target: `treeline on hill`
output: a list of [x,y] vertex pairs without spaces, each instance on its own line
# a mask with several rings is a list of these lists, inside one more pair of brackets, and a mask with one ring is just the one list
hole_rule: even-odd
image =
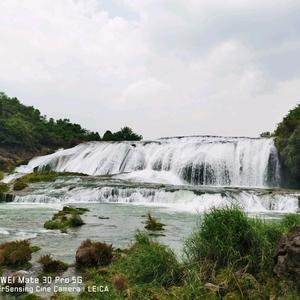
[[284,175],[285,180],[284,184],[291,187],[300,187],[300,103],[295,108],[291,110],[288,114],[278,126],[274,133],[275,139],[275,143],[277,147],[282,165],[282,171]]
[[[79,124],[71,123],[69,119],[62,119],[54,120],[53,118],[47,119],[46,116],[42,115],[39,110],[31,106],[25,106],[16,98],[11,98],[0,92],[0,145],[19,146],[30,148],[34,148],[49,147],[49,148],[70,147],[82,142],[89,141],[100,141],[101,139],[99,133],[89,131],[81,127]],[[137,140],[141,140],[142,136],[136,134],[128,127],[124,127],[120,131],[113,133],[111,131],[107,131],[104,135],[103,140],[108,141]]]

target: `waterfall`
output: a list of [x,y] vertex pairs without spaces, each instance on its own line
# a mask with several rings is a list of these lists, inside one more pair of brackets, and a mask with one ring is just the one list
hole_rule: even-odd
[[138,181],[167,183],[176,185],[183,184],[201,185],[257,187],[278,186],[280,182],[280,169],[277,151],[273,139],[261,138],[248,138],[201,136],[185,137],[165,138],[152,141],[128,142],[88,142],[66,150],[60,150],[52,154],[32,159],[27,165],[18,167],[16,171],[20,173],[27,173],[37,170],[48,170],[78,172],[94,175],[117,175],[123,179],[133,179]]
[[54,183],[53,185],[41,187],[31,193],[27,194],[16,195],[14,201],[18,203],[62,203],[65,205],[67,203],[113,203],[163,207],[171,209],[175,211],[183,211],[193,213],[206,211],[213,207],[224,207],[234,205],[241,207],[244,211],[256,213],[296,213],[299,209],[299,193],[287,192],[273,192],[262,190],[217,190],[213,191],[181,190],[169,190],[164,188],[128,187],[109,186],[97,187],[91,187],[77,186],[68,190],[60,186],[62,183]]

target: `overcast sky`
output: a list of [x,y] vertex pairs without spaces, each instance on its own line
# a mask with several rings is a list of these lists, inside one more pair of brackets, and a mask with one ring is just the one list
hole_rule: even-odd
[[200,134],[257,136],[262,131],[272,131],[285,114],[300,101],[300,1],[274,0],[122,0],[0,0],[0,90],[11,96],[16,96],[25,104],[34,106],[49,117],[70,119],[89,129],[96,130],[102,134],[107,129],[116,130],[125,125],[131,126],[146,138],[153,138],[163,136]]

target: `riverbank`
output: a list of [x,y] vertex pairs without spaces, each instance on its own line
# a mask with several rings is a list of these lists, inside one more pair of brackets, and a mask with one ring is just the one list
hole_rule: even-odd
[[[286,215],[281,222],[267,223],[260,219],[250,219],[242,212],[236,208],[214,209],[204,215],[199,221],[190,237],[181,241],[181,255],[176,254],[168,247],[159,242],[160,238],[151,238],[142,226],[140,232],[131,235],[136,237],[127,250],[119,250],[113,244],[113,258],[106,261],[100,260],[91,268],[88,261],[95,256],[85,257],[85,264],[78,265],[77,274],[83,277],[86,288],[79,296],[56,294],[55,299],[109,299],[171,299],[244,299],[296,299],[300,296],[298,276],[289,271],[285,274],[278,274],[275,267],[278,261],[274,257],[281,236],[285,234],[295,225],[300,225],[300,215]],[[71,264],[78,260],[79,250],[74,250]],[[169,223],[162,219],[168,229]],[[28,297],[22,299],[41,299]],[[89,243],[85,243],[86,247],[91,247]],[[126,219],[131,219],[129,214]],[[67,239],[64,244],[68,244]]]

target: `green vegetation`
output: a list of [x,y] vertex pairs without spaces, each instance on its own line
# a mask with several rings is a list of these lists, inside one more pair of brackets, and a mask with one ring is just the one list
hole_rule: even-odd
[[[42,115],[39,110],[31,106],[25,106],[16,98],[11,98],[3,93],[0,93],[0,144],[5,145],[20,145],[25,148],[38,148],[43,147],[56,148],[63,147],[67,148],[86,141],[97,141],[101,140],[100,135],[96,132],[92,132],[82,128],[79,124],[71,123],[69,119],[64,119],[54,120],[53,118],[47,119],[46,116]],[[143,138],[139,135],[135,134],[129,127],[123,127],[121,130],[114,133],[107,131],[104,135],[104,140],[116,141],[129,140],[139,140]]]
[[29,261],[31,260],[32,248],[30,247],[30,243],[27,241],[14,241],[12,242],[7,242],[0,245],[0,267],[3,266],[14,268],[21,267],[28,267],[29,265]]
[[81,215],[88,211],[88,209],[82,208],[78,208],[66,206],[61,210],[53,216],[52,220],[49,220],[44,223],[44,228],[52,230],[59,230],[62,232],[67,232],[67,229],[70,228],[77,227],[81,226],[85,224],[81,218],[80,215]]
[[13,190],[15,191],[19,191],[23,190],[28,187],[28,184],[24,181],[20,179],[18,179],[14,182],[13,186]]
[[83,173],[69,172],[65,172],[45,171],[37,171],[32,173],[22,176],[22,177],[15,180],[13,186],[13,190],[15,191],[19,191],[24,189],[27,187],[29,183],[42,182],[46,182],[53,181],[60,177],[77,176],[87,176],[87,175]]
[[55,276],[59,275],[68,269],[68,265],[67,264],[63,262],[58,260],[54,260],[51,256],[52,255],[44,255],[40,257],[38,261],[42,266],[43,270],[43,275],[48,275]]
[[63,293],[58,292],[51,296],[50,300],[75,300],[75,299],[71,294]]
[[29,248],[31,248],[31,252],[34,253],[35,253],[41,250],[42,249],[38,246],[34,245]]
[[159,222],[156,218],[152,217],[150,213],[147,214],[147,218],[146,222],[145,229],[152,231],[160,231],[165,229],[162,227],[166,226],[164,224]]
[[5,183],[1,182],[0,183],[0,194],[5,193],[9,191],[9,185]]
[[[71,123],[69,119],[61,119],[55,120],[52,118],[48,119],[46,116],[41,114],[39,110],[31,106],[25,106],[16,98],[11,98],[0,91],[0,170],[11,172],[18,165],[27,163],[30,159],[36,156],[48,154],[60,148],[69,148],[83,142],[94,141],[100,141],[101,138],[98,132],[92,132],[81,127],[79,124]],[[104,136],[103,140],[108,141],[122,141],[127,140],[132,141],[141,140],[143,137],[135,133],[128,127],[124,127],[114,133],[107,131]]]
[[196,299],[298,299],[300,294],[300,284],[295,277],[279,277],[273,273],[274,262],[273,258],[274,252],[282,235],[287,232],[290,226],[300,225],[300,216],[294,214],[288,215],[279,223],[267,223],[260,219],[250,219],[236,207],[230,208],[213,209],[206,214],[191,237],[186,241],[184,259],[180,263],[169,248],[154,241],[145,233],[140,232],[136,235],[135,242],[127,252],[123,251],[121,256],[115,257],[111,264],[102,269],[90,268],[82,269],[86,285],[106,285],[110,288],[108,293],[82,293],[81,299]]
[[109,245],[105,243],[97,242],[93,242],[90,240],[86,240],[81,243],[81,244],[76,253],[76,263],[77,267],[81,268],[84,267],[101,266],[105,266],[109,265],[112,261],[113,257],[113,250],[112,245]]
[[67,119],[60,119],[56,121],[52,118],[48,120],[45,116],[41,115],[40,111],[32,107],[21,104],[17,98],[10,98],[3,93],[0,93],[0,144],[5,145],[20,145],[26,148],[39,148],[43,146],[52,148],[65,147],[70,147],[85,141],[100,140],[99,134],[82,128],[79,124],[72,123]]
[[122,129],[118,131],[114,133],[113,133],[110,131],[109,130],[105,132],[105,133],[103,136],[103,141],[137,141],[142,140],[143,137],[133,132],[132,129],[126,126],[127,127],[120,128]]
[[144,233],[138,233],[136,236],[136,243],[131,247],[125,260],[120,266],[121,271],[128,276],[129,280],[138,284],[150,283],[155,282],[164,286],[172,286],[179,282],[181,274],[179,265],[175,255],[170,249],[153,241]]
[[300,177],[300,104],[293,109],[292,109],[279,125],[275,131],[275,142],[282,162],[284,174],[287,179],[286,182],[287,185],[299,187]]

